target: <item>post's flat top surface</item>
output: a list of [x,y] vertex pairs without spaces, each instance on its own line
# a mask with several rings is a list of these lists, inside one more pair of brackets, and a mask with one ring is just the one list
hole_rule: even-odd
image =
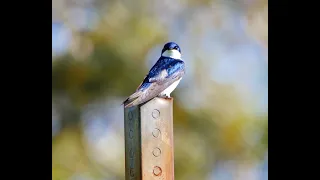
[[142,180],[153,180],[157,179],[166,180],[174,180],[173,133],[173,98],[159,98],[157,97],[142,105],[129,108],[125,108],[125,126],[126,172],[126,180]]

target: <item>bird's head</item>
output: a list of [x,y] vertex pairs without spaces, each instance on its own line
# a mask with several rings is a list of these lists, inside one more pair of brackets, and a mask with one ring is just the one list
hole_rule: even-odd
[[161,55],[166,57],[170,57],[176,59],[181,59],[181,51],[179,45],[173,42],[169,42],[165,44],[162,50]]

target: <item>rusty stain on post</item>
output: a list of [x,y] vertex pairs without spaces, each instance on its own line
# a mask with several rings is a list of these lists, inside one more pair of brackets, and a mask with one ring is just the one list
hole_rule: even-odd
[[174,180],[174,173],[173,128],[173,98],[159,98],[157,97],[142,105],[124,109],[125,117],[125,180]]

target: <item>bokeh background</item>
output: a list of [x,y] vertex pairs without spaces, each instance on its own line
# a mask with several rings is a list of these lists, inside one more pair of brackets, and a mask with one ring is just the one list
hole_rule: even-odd
[[180,45],[187,68],[185,77],[172,95],[174,99],[175,180],[266,180],[268,176],[268,21],[268,0],[262,0],[134,0],[53,0],[52,6],[52,180],[124,180],[124,129],[122,101],[135,90],[160,55],[163,45],[168,41],[174,41]]

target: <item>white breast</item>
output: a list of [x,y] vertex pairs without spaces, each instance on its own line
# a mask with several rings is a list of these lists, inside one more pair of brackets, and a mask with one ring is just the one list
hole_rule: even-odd
[[165,95],[169,97],[170,97],[170,95],[175,89],[178,85],[182,78],[180,78],[180,79],[176,81],[163,91],[162,90],[161,95]]

